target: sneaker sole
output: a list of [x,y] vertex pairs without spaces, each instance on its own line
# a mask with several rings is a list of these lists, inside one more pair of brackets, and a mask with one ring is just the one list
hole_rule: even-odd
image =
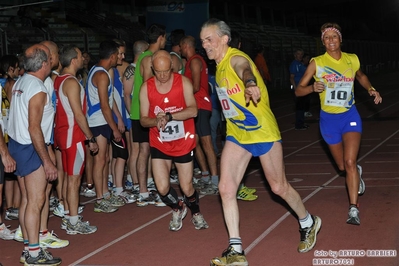
[[364,194],[365,193],[365,189],[366,189],[364,180],[361,178],[360,177],[360,182],[358,194],[360,196]]
[[254,201],[259,198],[258,197],[257,195],[252,195],[249,197],[243,197],[237,196],[237,199],[245,201]]
[[69,241],[67,244],[57,246],[53,246],[41,243],[39,243],[41,248],[45,248],[50,249],[48,248],[54,249],[58,249],[66,247],[69,245]]
[[226,264],[221,261],[222,262],[219,262],[221,263],[213,261],[216,259],[212,259],[211,261],[210,259],[210,266],[247,266],[249,265],[248,262],[237,262]]
[[97,229],[93,231],[89,232],[71,231],[73,230],[68,231],[68,229],[66,229],[66,233],[69,235],[74,235],[79,234],[86,235],[94,233],[98,230]]
[[118,209],[119,208],[113,209],[111,210],[113,211],[108,211],[108,212],[101,209],[95,208],[94,207],[94,212],[99,213],[112,213],[117,211]]
[[358,195],[363,195],[365,192],[366,187],[365,184],[364,180],[362,178],[362,167],[359,165],[357,165],[357,170],[359,174],[360,181],[359,186]]

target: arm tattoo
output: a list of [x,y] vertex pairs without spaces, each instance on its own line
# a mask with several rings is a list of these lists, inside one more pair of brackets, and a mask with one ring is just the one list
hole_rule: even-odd
[[126,80],[129,80],[135,73],[135,67],[131,65],[129,65],[126,69],[124,73],[124,78],[125,76]]

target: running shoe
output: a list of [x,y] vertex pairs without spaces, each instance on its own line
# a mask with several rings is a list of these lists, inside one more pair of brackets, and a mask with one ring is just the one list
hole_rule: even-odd
[[245,256],[244,251],[240,252],[235,251],[233,247],[229,246],[222,254],[222,256],[211,259],[210,264],[212,266],[220,266],[233,265],[248,266],[248,262]]
[[149,191],[153,191],[157,189],[156,188],[153,178],[148,178],[147,183],[147,188]]
[[49,208],[51,212],[56,208],[59,202],[58,198],[54,196],[51,196],[50,199],[49,204]]
[[202,180],[204,179],[200,178],[197,178],[193,177],[193,185],[196,190],[199,190],[204,188],[208,183]]
[[177,170],[176,169],[172,169],[170,172],[170,183],[173,184],[179,184],[178,175]]
[[166,206],[165,202],[164,204],[160,197],[156,191],[150,191],[149,194],[149,196],[145,198],[141,195],[138,195],[136,203],[138,207],[144,207],[150,205],[154,205],[158,207],[162,207]]
[[94,212],[100,213],[101,212],[108,213],[112,213],[118,210],[118,208],[114,207],[109,204],[109,202],[104,199],[102,199],[99,204],[97,201],[94,204]]
[[124,203],[128,203],[127,204],[133,203],[137,201],[137,196],[134,194],[130,192],[125,190],[124,192],[123,190],[119,196],[126,202]]
[[165,207],[166,205],[162,200],[158,193],[159,192],[154,191],[149,192],[152,194],[155,199],[155,206],[158,207]]
[[64,240],[60,239],[52,230],[51,234],[49,231],[46,236],[42,237],[39,237],[39,241],[41,249],[42,248],[61,248],[65,247],[69,245],[69,241],[68,240]]
[[60,265],[62,261],[60,258],[54,257],[48,252],[42,248],[41,247],[39,253],[37,257],[32,257],[29,253],[26,255],[24,264],[25,266],[36,265],[48,265],[55,266]]
[[14,236],[14,240],[18,242],[23,242],[23,236],[22,231],[20,226],[19,225],[15,232]]
[[312,214],[313,223],[311,227],[303,228],[300,229],[300,242],[298,246],[298,252],[303,253],[310,251],[315,245],[316,244],[317,236],[318,232],[319,232],[321,227],[322,221],[318,216],[313,216]]
[[5,215],[5,219],[8,220],[18,220],[19,215],[19,211],[18,208],[11,207],[7,209],[6,210]]
[[97,227],[92,225],[89,224],[91,223],[80,221],[82,220],[78,220],[78,222],[74,225],[73,225],[68,221],[66,230],[67,234],[71,235],[82,234],[91,234],[96,232],[97,231]]
[[85,205],[79,204],[78,207],[78,214],[81,214],[83,211],[85,207]]
[[55,209],[54,207],[53,214],[58,217],[63,218],[65,214],[65,212],[63,204],[59,203],[58,204],[56,207]]
[[88,197],[95,197],[96,195],[95,189],[94,187],[90,189],[91,188],[86,187],[83,191],[82,194],[83,196]]
[[313,116],[311,112],[305,112],[304,115],[306,117],[312,117]]
[[114,194],[115,193],[111,193],[110,197],[105,199],[105,200],[109,202],[110,206],[115,207],[121,207],[125,205],[125,202],[123,198],[119,196]]
[[205,185],[201,190],[200,188],[200,194],[205,195],[211,195],[218,194],[218,186],[211,182],[206,184]]
[[196,175],[201,175],[202,173],[202,171],[198,168],[194,168],[193,170],[193,174]]
[[21,255],[20,258],[20,263],[23,264],[24,264],[27,256],[28,256],[29,252],[28,250],[23,250]]
[[[60,225],[61,229],[66,230],[68,222],[69,222],[69,219],[68,219],[64,217],[63,219],[62,217],[61,226]],[[83,216],[79,215],[78,218],[81,222],[83,218]]]
[[169,230],[172,231],[177,231],[181,229],[183,224],[182,222],[183,220],[186,216],[187,212],[187,208],[185,204],[183,203],[182,209],[180,211],[179,209],[175,210],[172,211],[172,217],[169,224]]
[[133,186],[134,185],[132,181],[126,180],[125,183],[125,189],[128,190],[132,190]]
[[242,187],[244,188],[239,189],[237,193],[237,199],[239,199],[245,201],[253,201],[257,199],[258,197],[258,196],[251,193],[249,193],[247,189],[244,189],[247,187]]
[[246,192],[246,193],[253,194],[257,192],[258,191],[254,188],[250,188],[244,185],[243,184],[240,190],[242,190]]
[[352,205],[353,206],[350,206],[348,214],[348,218],[346,222],[349,224],[358,225],[360,225],[360,222],[359,211],[357,207]]
[[131,189],[132,193],[136,195],[137,197],[140,193],[140,189],[138,185],[133,185],[133,188]]
[[15,233],[11,232],[4,223],[0,226],[0,238],[4,240],[13,240],[15,236]]
[[357,168],[359,175],[360,182],[359,185],[358,195],[363,195],[365,191],[366,188],[364,180],[362,178],[362,167],[359,165],[357,165]]
[[202,214],[201,213],[198,213],[194,214],[191,220],[197,230],[205,229],[209,228],[209,226],[205,220]]

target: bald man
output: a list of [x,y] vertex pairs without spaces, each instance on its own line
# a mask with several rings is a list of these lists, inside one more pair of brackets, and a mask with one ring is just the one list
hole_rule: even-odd
[[[172,61],[171,56],[166,50],[161,50],[154,53],[151,59],[151,67],[154,75],[142,84],[140,91],[140,122],[143,127],[150,128],[149,139],[153,175],[155,183],[162,201],[173,209],[172,218],[169,224],[169,230],[176,231],[181,229],[183,220],[187,213],[187,206],[193,215],[191,220],[197,230],[209,228],[200,211],[198,194],[192,185],[193,161],[193,151],[196,144],[194,118],[198,112],[192,85],[189,79],[172,71]],[[178,179],[184,196],[184,201],[178,199],[177,193],[170,185],[169,174],[173,160],[179,173]]]
[[61,259],[53,257],[46,250],[41,248],[39,244],[39,232],[41,211],[45,205],[46,197],[46,188],[49,181],[57,180],[57,169],[49,155],[47,147],[51,140],[54,117],[54,109],[51,100],[51,96],[44,85],[44,81],[49,75],[51,71],[51,57],[49,48],[42,44],[37,44],[28,48],[25,52],[25,66],[26,72],[15,84],[12,91],[13,96],[10,104],[9,131],[10,140],[9,145],[10,154],[16,161],[17,165],[15,174],[19,176],[18,180],[22,194],[22,198],[19,213],[19,217],[24,239],[25,249],[21,258],[25,264],[32,265],[57,265],[61,264]]

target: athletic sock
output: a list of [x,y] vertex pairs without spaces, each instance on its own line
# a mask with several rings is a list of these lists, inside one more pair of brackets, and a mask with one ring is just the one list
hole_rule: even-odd
[[69,221],[72,225],[76,225],[78,221],[79,217],[78,215],[74,216],[70,216]]
[[240,254],[242,251],[242,242],[241,238],[230,238],[229,241],[229,245],[233,247],[235,251],[239,252]]
[[120,195],[122,192],[123,191],[123,187],[116,187],[114,191],[115,195]]
[[217,175],[213,175],[215,176],[211,176],[211,182],[215,185],[217,186],[219,183],[219,176]]
[[201,173],[202,175],[201,179],[205,182],[208,183],[210,178],[209,173],[209,171],[204,171]]
[[29,244],[28,246],[29,254],[33,257],[37,257],[39,255],[40,247],[39,243],[35,243],[37,244]]
[[307,212],[306,211],[307,215],[303,219],[299,219],[299,222],[302,229],[304,228],[308,228],[312,226],[313,224],[313,219],[309,213]]
[[110,192],[107,192],[103,194],[103,198],[105,199],[109,199],[111,196]]
[[145,193],[140,193],[140,197],[141,195],[144,199],[149,197],[149,192],[143,192]]
[[46,230],[43,230],[39,232],[39,236],[40,238],[45,237],[46,237],[48,233],[48,229],[44,229]]

